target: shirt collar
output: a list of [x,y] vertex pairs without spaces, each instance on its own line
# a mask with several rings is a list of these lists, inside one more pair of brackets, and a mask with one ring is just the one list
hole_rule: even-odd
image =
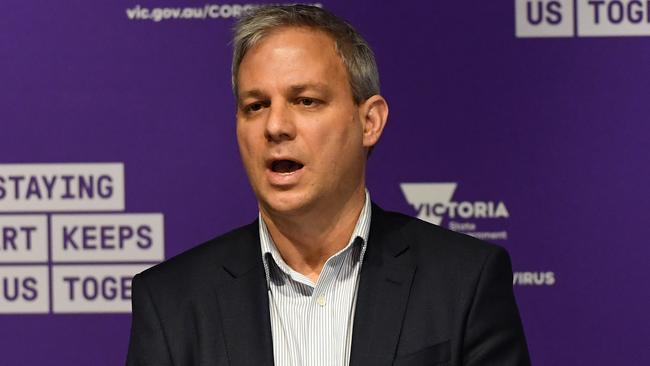
[[[289,267],[284,261],[277,248],[260,213],[259,216],[259,232],[261,248],[261,253],[268,282],[269,278],[269,267],[271,259],[285,274],[302,276]],[[368,190],[366,188],[365,193],[365,201],[354,230],[348,243],[345,247],[331,257],[337,256],[349,250],[356,242],[362,247],[360,253],[360,259],[362,259],[366,249],[370,226],[371,216],[371,202]]]

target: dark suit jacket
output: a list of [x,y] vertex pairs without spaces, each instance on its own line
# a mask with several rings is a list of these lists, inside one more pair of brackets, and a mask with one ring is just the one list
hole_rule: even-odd
[[[503,249],[401,214],[385,212],[373,204],[371,226],[365,260],[362,266],[354,324],[350,365],[354,366],[477,365],[530,365],[529,356],[512,288],[512,275],[509,257]],[[192,249],[136,276],[133,281],[133,318],[127,365],[202,365],[261,366],[274,364],[267,290],[259,243],[258,223],[254,222]]]

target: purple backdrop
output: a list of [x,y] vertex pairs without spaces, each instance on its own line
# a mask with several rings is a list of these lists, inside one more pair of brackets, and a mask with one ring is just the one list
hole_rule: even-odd
[[[363,33],[376,52],[382,81],[382,91],[390,106],[389,126],[370,160],[368,183],[373,199],[386,208],[417,216],[418,212],[406,199],[401,183],[456,183],[453,202],[501,202],[507,209],[508,217],[440,217],[442,226],[453,222],[474,223],[478,231],[507,232],[507,239],[492,240],[508,248],[518,280],[515,289],[534,365],[650,365],[648,266],[649,147],[648,104],[650,85],[650,37],[612,37],[516,38],[515,33],[516,5],[511,1],[434,2],[428,1],[387,2],[330,0],[322,5],[347,19]],[[0,10],[0,164],[117,162],[124,164],[125,213],[163,213],[165,259],[256,217],[256,204],[240,163],[235,139],[234,106],[230,90],[230,32],[234,4],[216,3],[220,9],[191,1],[58,2],[3,1]],[[0,358],[5,365],[123,365],[131,322],[129,313],[58,314],[51,306],[46,314],[0,314]],[[216,18],[175,20],[172,11],[154,13],[160,7],[209,9]],[[3,263],[0,268],[11,271],[15,264]],[[52,257],[42,266],[52,272]]]

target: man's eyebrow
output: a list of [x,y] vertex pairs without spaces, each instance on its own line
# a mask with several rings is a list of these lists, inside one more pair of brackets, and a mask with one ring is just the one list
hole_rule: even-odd
[[[312,83],[306,83],[291,85],[288,89],[289,93],[293,95],[297,95],[304,91],[313,90],[329,95],[331,90],[327,84],[318,82]],[[265,99],[269,96],[260,89],[251,89],[240,92],[238,97],[240,105],[244,99],[250,98],[259,99]]]
[[289,88],[291,92],[296,93],[296,94],[307,90],[314,90],[322,92],[329,92],[330,88],[324,83],[320,83],[316,82],[318,83],[308,83],[293,85]]
[[265,93],[258,89],[253,89],[245,91],[244,91],[239,94],[239,99],[241,100],[247,98],[262,98],[266,97]]

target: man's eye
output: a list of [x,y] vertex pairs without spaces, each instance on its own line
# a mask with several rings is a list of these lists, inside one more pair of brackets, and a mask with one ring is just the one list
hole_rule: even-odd
[[263,104],[259,102],[257,102],[255,103],[250,104],[244,109],[248,112],[255,112],[260,110],[263,108]]
[[314,106],[318,103],[317,100],[310,98],[299,98],[298,101],[298,103],[304,106],[309,107]]

